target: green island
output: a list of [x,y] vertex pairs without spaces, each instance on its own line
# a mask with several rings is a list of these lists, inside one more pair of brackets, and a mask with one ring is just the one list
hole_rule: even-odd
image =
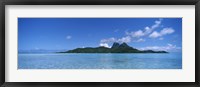
[[135,48],[129,46],[125,43],[120,44],[116,42],[114,42],[111,48],[103,47],[104,46],[96,47],[91,47],[81,48],[77,48],[75,49],[62,52],[57,52],[60,53],[169,53],[165,51],[160,51],[146,50],[139,50]]

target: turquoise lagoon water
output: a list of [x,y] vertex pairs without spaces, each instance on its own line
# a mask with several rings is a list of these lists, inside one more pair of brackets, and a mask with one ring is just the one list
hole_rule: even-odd
[[123,54],[111,53],[46,53],[42,54],[18,54],[18,69],[182,69],[182,53],[144,53],[146,54],[140,53]]

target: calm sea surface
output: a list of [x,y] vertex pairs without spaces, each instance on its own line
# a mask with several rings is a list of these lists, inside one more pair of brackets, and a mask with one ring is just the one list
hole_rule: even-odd
[[18,69],[182,69],[182,53],[145,53],[147,54],[139,53],[125,54],[99,53],[62,53],[47,53],[45,54],[18,54]]

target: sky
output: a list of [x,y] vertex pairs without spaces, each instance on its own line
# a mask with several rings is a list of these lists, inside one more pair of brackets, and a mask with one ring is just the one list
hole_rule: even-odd
[[181,51],[182,47],[182,18],[18,18],[18,49],[21,50],[42,50],[40,49],[47,50],[69,50],[77,48],[92,47],[96,47],[100,46],[111,47],[114,42],[122,43],[124,42],[133,47],[142,50],[153,50],[176,51]]

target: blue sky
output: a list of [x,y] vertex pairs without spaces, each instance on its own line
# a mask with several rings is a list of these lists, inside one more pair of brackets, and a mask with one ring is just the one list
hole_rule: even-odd
[[182,18],[18,18],[18,50],[37,50],[41,49],[48,50],[61,50],[65,49],[68,50],[76,48],[91,47],[96,47],[100,46],[111,47],[114,41],[120,43],[125,42],[132,47],[144,50],[150,49],[153,50],[179,51],[181,51],[182,46]]

